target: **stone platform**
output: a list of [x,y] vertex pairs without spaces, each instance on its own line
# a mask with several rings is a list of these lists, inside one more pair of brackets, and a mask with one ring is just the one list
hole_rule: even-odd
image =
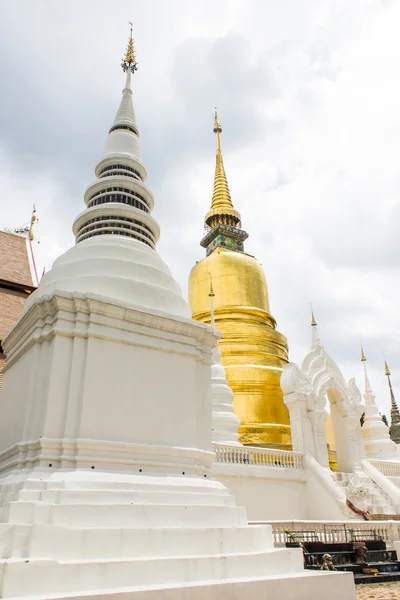
[[351,574],[322,574],[303,571],[302,550],[295,548],[274,549],[270,526],[248,526],[244,509],[236,507],[233,498],[222,484],[214,480],[202,477],[169,477],[81,471],[51,473],[38,471],[13,473],[4,477],[0,486],[1,501],[0,518],[0,599],[89,598],[100,600],[175,598],[174,600],[265,598],[281,600],[298,599],[351,600],[355,598]]

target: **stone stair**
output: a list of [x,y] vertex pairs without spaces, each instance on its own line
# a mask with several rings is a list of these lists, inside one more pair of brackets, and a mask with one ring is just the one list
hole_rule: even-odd
[[163,476],[84,471],[47,473],[41,472],[11,474],[0,483],[0,598],[16,600],[44,600],[89,598],[93,600],[154,599],[192,600],[251,597],[308,600],[320,598],[323,593],[325,600],[353,599],[351,584],[347,575],[313,573],[304,571],[302,552],[297,548],[274,548],[271,525],[248,526],[245,510],[236,506],[227,489],[218,481],[200,476]]
[[[361,473],[362,474],[357,473],[358,480],[367,491],[367,495],[363,498],[366,508],[370,513],[373,520],[378,520],[393,519],[396,514],[396,508],[387,494],[365,474]],[[334,480],[341,488],[345,494],[351,479],[354,475],[353,473],[333,472],[330,474]]]

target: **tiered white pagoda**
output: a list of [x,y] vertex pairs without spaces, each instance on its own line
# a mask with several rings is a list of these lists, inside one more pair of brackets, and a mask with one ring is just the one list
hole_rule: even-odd
[[364,394],[365,404],[365,413],[364,424],[362,430],[366,455],[368,458],[379,459],[390,459],[395,460],[397,456],[396,451],[396,444],[390,438],[388,427],[383,422],[377,406],[367,372],[366,363],[366,359],[363,348],[361,348],[361,359],[364,369],[365,390]]

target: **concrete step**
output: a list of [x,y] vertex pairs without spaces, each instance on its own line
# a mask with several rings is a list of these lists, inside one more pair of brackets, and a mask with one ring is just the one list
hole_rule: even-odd
[[145,504],[74,504],[66,505],[17,501],[0,508],[0,523],[8,523],[31,524],[35,523],[48,524],[74,528],[85,527],[100,528],[107,522],[110,528],[131,527],[143,528],[158,527],[202,527],[206,526],[213,527],[239,526],[247,524],[246,512],[244,508],[231,506],[183,504],[179,505]]
[[5,558],[68,560],[91,560],[104,559],[115,560],[121,558],[149,558],[160,555],[161,550],[164,556],[175,556],[178,548],[182,554],[189,556],[193,555],[256,552],[273,549],[273,540],[270,526],[256,526],[217,528],[183,528],[141,529],[124,527],[117,529],[77,529],[58,527],[47,525],[0,525],[0,558]]
[[[256,578],[249,577],[237,578],[226,580],[190,583],[186,582],[174,583],[158,586],[114,588],[103,591],[89,591],[83,596],[89,600],[222,600],[262,599],[279,600],[317,600],[321,598],[325,600],[356,600],[355,589],[352,573],[323,572],[304,571],[300,573],[289,573],[285,575],[275,575]],[[78,600],[82,595],[74,593],[42,594],[35,596],[35,600]],[[16,597],[12,600],[33,600],[29,593],[28,596]]]
[[303,558],[301,549],[285,549],[268,550],[260,553],[220,555],[214,556],[179,556],[167,558],[162,557],[151,559],[134,559],[111,561],[66,561],[34,560],[24,561],[18,560],[0,561],[0,581],[2,576],[3,585],[2,592],[4,598],[23,596],[33,597],[38,594],[81,593],[133,586],[148,586],[172,584],[181,581],[186,583],[238,579],[242,577],[264,577],[270,575],[282,575],[303,572]]
[[43,490],[80,489],[87,490],[91,489],[145,491],[145,490],[160,491],[173,489],[177,493],[184,492],[189,489],[197,493],[209,493],[211,487],[215,493],[226,494],[226,488],[219,482],[210,478],[189,476],[170,476],[170,477],[139,475],[130,476],[124,475],[119,476],[115,473],[105,473],[97,470],[73,473],[69,479],[64,472],[62,478],[59,474],[46,478],[44,473],[42,478],[29,478],[16,483],[4,484],[0,486],[0,493],[9,491],[13,492],[23,490]]
[[46,503],[59,504],[143,504],[182,504],[183,501],[188,504],[201,505],[224,505],[235,506],[234,497],[226,493],[225,495],[219,494],[200,492],[186,493],[181,492],[140,490],[116,490],[94,489],[87,490],[71,489],[63,490],[45,490],[41,491],[31,490],[22,490],[19,494],[18,501],[41,501]]

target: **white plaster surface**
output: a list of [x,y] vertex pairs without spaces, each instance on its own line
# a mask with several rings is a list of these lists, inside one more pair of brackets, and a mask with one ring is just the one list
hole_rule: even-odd
[[28,298],[25,307],[25,313],[38,299],[58,291],[99,295],[112,301],[120,302],[129,307],[134,307],[147,312],[155,311],[190,319],[190,309],[182,297],[180,288],[173,278],[169,269],[155,251],[139,241],[119,235],[101,235],[81,242],[69,250],[55,261],[53,268],[43,276],[40,287]]
[[211,384],[212,406],[212,442],[234,445],[241,445],[239,442],[239,435],[238,431],[240,423],[240,419],[236,416],[233,410],[233,393],[226,379],[225,369],[221,363],[221,356],[217,345],[213,353],[213,363],[211,367]]
[[252,521],[284,520],[289,519],[307,519],[312,517],[309,507],[309,499],[307,495],[306,478],[304,470],[285,469],[252,465],[234,465],[214,463],[212,469],[213,476],[225,485],[234,496],[238,504],[246,507],[248,519]]

